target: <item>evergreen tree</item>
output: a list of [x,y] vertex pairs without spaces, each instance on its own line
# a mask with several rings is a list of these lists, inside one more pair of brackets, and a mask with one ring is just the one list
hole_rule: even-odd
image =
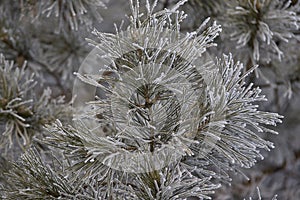
[[[191,199],[233,199],[254,198],[283,199],[300,198],[299,181],[299,137],[295,133],[298,129],[292,126],[298,119],[299,89],[299,1],[263,0],[231,0],[227,1],[189,0],[138,0],[134,1],[76,0],[1,0],[0,8],[0,199],[143,199],[148,200]],[[288,117],[279,128],[273,127],[282,122],[283,115]],[[117,20],[123,13],[122,22]]]

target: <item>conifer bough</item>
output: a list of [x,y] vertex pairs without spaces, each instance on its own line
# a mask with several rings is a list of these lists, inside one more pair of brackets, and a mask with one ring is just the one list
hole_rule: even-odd
[[[169,9],[154,12],[157,1],[152,5],[146,0],[146,13],[140,13],[139,1],[131,2],[130,24],[125,31],[116,30],[116,34],[94,31],[100,42],[89,41],[95,45],[95,49],[86,60],[77,74],[73,92],[76,97],[73,105],[80,111],[74,114],[74,124],[68,126],[58,121],[54,124],[47,126],[50,136],[44,140],[54,154],[50,157],[61,161],[45,165],[36,150],[30,150],[23,155],[20,162],[15,163],[8,180],[9,184],[3,185],[4,199],[30,198],[67,199],[145,199],[149,200],[160,199],[186,199],[192,197],[203,199],[210,199],[210,195],[220,186],[220,180],[230,181],[227,171],[244,167],[248,168],[254,165],[258,157],[263,158],[259,149],[269,150],[274,147],[272,143],[261,138],[258,133],[277,133],[267,127],[280,122],[281,115],[274,113],[259,111],[255,103],[267,100],[260,94],[261,90],[245,83],[246,76],[254,70],[256,66],[242,74],[243,64],[234,62],[231,55],[225,55],[221,58],[211,59],[206,52],[208,47],[215,46],[213,41],[220,33],[221,27],[214,22],[210,27],[207,20],[195,31],[184,34],[180,34],[180,26],[186,15],[177,9],[187,1],[181,1]],[[40,180],[41,187],[32,183]],[[36,181],[35,174],[41,179]]]

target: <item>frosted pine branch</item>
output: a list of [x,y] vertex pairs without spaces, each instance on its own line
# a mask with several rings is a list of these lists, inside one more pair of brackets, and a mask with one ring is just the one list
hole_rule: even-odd
[[[1,134],[0,138],[1,144],[0,148],[2,153],[6,154],[8,150],[12,148],[14,144],[18,146],[23,150],[29,147],[34,136],[41,134],[43,125],[53,122],[57,117],[62,119],[71,113],[71,107],[65,105],[62,97],[55,99],[51,99],[51,89],[46,89],[41,96],[37,97],[33,92],[36,84],[34,74],[30,73],[26,70],[26,61],[22,68],[17,68],[13,62],[7,61],[1,54],[0,61],[0,102]],[[18,150],[10,152],[14,155],[18,154]]]
[[42,18],[40,17],[45,16],[48,18],[56,18],[58,26],[58,32],[67,28],[77,31],[82,23],[88,26],[87,27],[91,28],[97,20],[98,23],[102,21],[102,18],[100,14],[99,8],[106,8],[107,0],[73,0],[69,1],[63,0],[64,1],[54,0],[46,1],[44,0],[36,2],[33,2],[29,0],[19,0],[23,10],[23,17],[29,17],[26,15],[31,14],[33,17],[33,19]]
[[236,42],[238,48],[247,48],[249,53],[252,53],[251,58],[254,63],[260,60],[269,62],[276,57],[271,55],[277,55],[278,59],[281,60],[285,52],[276,45],[280,42],[286,42],[295,37],[294,33],[299,29],[299,15],[294,11],[294,7],[291,5],[291,1],[287,1],[269,0],[264,1],[256,0],[246,1],[240,0],[242,1],[229,1],[227,10],[226,19],[223,18],[225,30],[231,31],[228,34],[232,40]]

